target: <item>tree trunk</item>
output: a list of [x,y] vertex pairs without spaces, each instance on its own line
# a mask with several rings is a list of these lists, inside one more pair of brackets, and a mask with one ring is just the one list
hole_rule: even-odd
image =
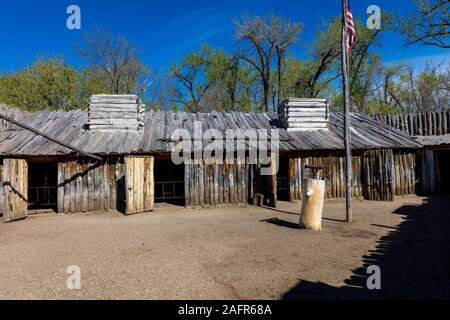
[[277,65],[278,71],[278,88],[277,92],[278,100],[278,105],[277,107],[281,104],[283,96],[282,83],[281,71],[282,67],[282,52],[279,52],[278,55],[278,67]]
[[325,180],[304,179],[303,197],[302,210],[299,224],[301,229],[306,229],[316,231],[321,231],[321,225],[323,206],[325,190]]

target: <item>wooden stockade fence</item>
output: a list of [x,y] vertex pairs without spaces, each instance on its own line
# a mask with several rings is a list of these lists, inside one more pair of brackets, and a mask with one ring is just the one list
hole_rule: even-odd
[[[25,111],[19,109],[6,106],[7,105],[0,104],[0,114],[4,115],[13,119],[17,121],[22,121],[29,113]],[[7,121],[2,119],[0,119],[0,133],[3,132],[10,130],[14,125]]]
[[[372,200],[389,201],[393,200],[394,195],[400,195],[415,194],[417,181],[416,176],[416,152],[412,151],[408,151],[385,149],[383,150],[360,151],[354,152],[352,162],[353,197],[363,199]],[[345,197],[345,178],[344,174],[345,158],[342,153],[329,154],[321,153],[307,154],[295,156],[291,155],[289,161],[289,189],[290,201],[301,200],[303,189],[303,178],[311,178],[305,165],[320,165],[325,168],[319,173],[319,179],[326,179],[326,189],[325,194],[326,198],[336,199]]]
[[232,204],[247,203],[249,195],[249,178],[251,166],[247,164],[238,163],[237,161],[221,163],[207,164],[201,160],[195,163],[185,165],[185,183],[184,187],[185,195],[185,202],[186,206],[209,206],[225,204]]
[[[321,153],[313,155],[309,154],[299,155],[297,156],[291,155],[289,161],[289,172],[288,176],[290,192],[289,191],[290,201],[302,200],[303,190],[303,179],[308,178],[312,178],[305,167],[305,165],[321,165],[324,169],[319,172],[319,179],[326,179],[326,189],[325,194],[326,198],[345,198],[345,192],[344,172],[345,162],[345,158],[343,154],[319,154]],[[361,156],[353,156],[353,196],[357,198],[362,198],[361,169]]]
[[373,118],[381,122],[406,133],[413,136],[421,136],[444,135],[450,133],[450,110],[439,112],[409,113],[411,114],[385,114],[373,115]]

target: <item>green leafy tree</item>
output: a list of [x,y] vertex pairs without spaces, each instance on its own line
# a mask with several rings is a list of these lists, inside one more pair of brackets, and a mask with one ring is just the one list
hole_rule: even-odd
[[208,65],[208,60],[205,54],[209,49],[205,44],[202,49],[191,53],[184,56],[181,61],[172,65],[170,72],[170,77],[176,81],[171,89],[172,102],[183,105],[184,109],[191,111],[201,111],[200,103],[202,99],[213,84],[214,79],[209,78],[206,73]]
[[55,57],[41,57],[24,69],[13,73],[3,74],[0,78],[0,100],[5,103],[22,109],[32,111],[46,109],[62,109],[67,110],[86,107],[87,103],[87,98],[95,89],[91,88],[89,83],[84,81],[83,77],[72,67],[67,64],[62,56]]

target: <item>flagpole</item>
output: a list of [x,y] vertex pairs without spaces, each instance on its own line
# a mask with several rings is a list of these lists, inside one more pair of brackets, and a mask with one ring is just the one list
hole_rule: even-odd
[[348,75],[348,55],[346,46],[345,31],[345,25],[347,6],[347,0],[342,0],[342,40],[341,42],[342,58],[343,92],[344,116],[344,129],[345,151],[345,160],[346,164],[345,168],[346,194],[346,222],[353,222],[352,207],[352,163],[351,140],[351,133],[350,129],[351,125],[350,110],[350,91]]

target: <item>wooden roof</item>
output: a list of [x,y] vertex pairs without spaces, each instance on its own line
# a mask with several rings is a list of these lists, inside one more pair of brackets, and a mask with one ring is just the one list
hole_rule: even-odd
[[428,136],[417,136],[416,135],[415,140],[425,146],[450,146],[450,134],[444,134],[446,135]]
[[[178,128],[186,129],[192,133],[194,121],[201,121],[204,130],[214,128],[224,131],[228,129],[280,129],[280,151],[309,150],[339,150],[344,149],[343,136],[343,113],[330,113],[329,130],[321,130],[310,132],[289,132],[283,128],[276,113],[249,113],[229,112],[193,113],[162,111],[145,113],[144,121],[145,125],[143,133],[121,132],[102,132],[86,130],[86,123],[88,119],[88,111],[74,110],[69,112],[48,110],[31,114],[24,119],[24,123],[85,152],[101,155],[112,154],[131,154],[165,152],[170,152],[175,144],[171,137],[172,132]],[[413,140],[406,134],[383,124],[363,114],[352,114],[352,144],[354,149],[405,148],[419,148],[422,146]],[[0,134],[0,155],[31,156],[65,155],[73,152],[30,131],[17,128],[13,129]]]

